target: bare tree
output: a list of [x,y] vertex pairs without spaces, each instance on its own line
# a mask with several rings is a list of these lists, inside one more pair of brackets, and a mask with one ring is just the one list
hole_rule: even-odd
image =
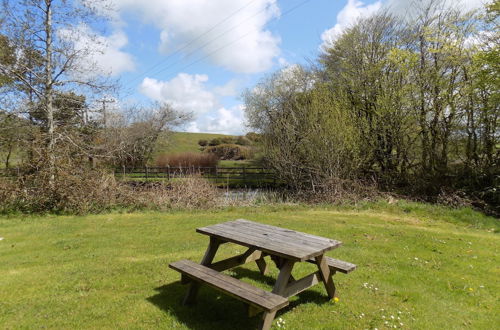
[[[4,1],[2,7],[4,15],[4,21],[0,31],[7,39],[9,46],[15,49],[15,60],[0,62],[0,75],[12,78],[19,82],[18,91],[22,91],[27,102],[25,112],[29,115],[34,109],[43,112],[44,121],[40,124],[44,135],[43,152],[50,175],[49,182],[50,186],[54,181],[57,157],[57,143],[67,143],[64,129],[58,129],[64,126],[57,124],[55,99],[57,95],[62,96],[71,91],[80,95],[92,93],[96,95],[105,91],[109,92],[112,85],[100,73],[90,74],[97,67],[89,61],[90,54],[95,51],[96,45],[90,42],[86,45],[76,45],[75,41],[91,30],[85,26],[97,18],[89,1],[41,0],[24,0],[20,1]],[[86,38],[86,40],[95,40],[98,38]]]

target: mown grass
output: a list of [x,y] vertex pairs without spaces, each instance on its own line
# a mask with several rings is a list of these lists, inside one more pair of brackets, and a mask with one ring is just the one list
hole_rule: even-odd
[[[256,327],[259,318],[247,319],[243,304],[207,288],[201,290],[197,305],[190,307],[181,306],[181,301],[186,288],[179,283],[179,275],[167,267],[169,262],[185,258],[200,261],[207,244],[207,237],[196,233],[194,228],[237,218],[243,218],[342,240],[345,246],[329,252],[329,256],[356,263],[359,269],[349,275],[335,274],[340,301],[336,304],[327,301],[324,287],[317,286],[292,299],[290,307],[279,313],[287,329],[377,329],[391,328],[428,329],[489,329],[500,323],[498,295],[500,288],[498,221],[467,209],[456,210],[402,202],[391,205],[386,203],[366,204],[354,207],[325,207],[287,206],[243,208],[191,212],[111,214],[80,216],[13,216],[0,218],[0,277],[0,324],[2,328],[100,328],[250,329]],[[228,272],[234,276],[269,290],[278,272],[273,266],[268,277],[261,278],[254,263]],[[223,245],[219,259],[244,250],[240,246]],[[299,264],[293,274],[297,278],[315,269],[313,265]]]

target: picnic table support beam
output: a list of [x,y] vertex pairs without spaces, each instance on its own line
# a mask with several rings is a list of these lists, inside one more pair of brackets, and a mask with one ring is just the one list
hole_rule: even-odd
[[[201,265],[206,266],[210,266],[221,243],[218,239],[214,237],[210,237],[209,245],[201,262]],[[195,302],[196,298],[199,288],[200,284],[196,281],[192,281],[184,299],[182,304],[191,304]]]
[[229,258],[213,263],[209,267],[220,272],[229,269],[251,262],[261,258],[263,253],[260,251],[256,251],[255,248],[249,248],[246,252],[237,256]]
[[264,255],[262,255],[260,259],[255,260],[261,274],[261,275],[265,275],[268,269],[268,266],[264,258]]
[[[285,292],[290,279],[292,269],[295,263],[293,260],[283,259],[282,264],[281,262],[280,272],[274,287],[271,293],[277,294],[283,296]],[[260,329],[262,330],[266,330],[270,329],[272,323],[275,317],[276,311],[268,312],[264,313],[263,318]]]
[[320,256],[314,258],[318,267],[320,276],[325,286],[329,299],[333,299],[335,297],[335,293],[336,289],[333,280],[333,275],[328,265],[326,257],[324,255],[320,255]]
[[321,276],[319,271],[317,271],[298,280],[293,281],[289,283],[284,293],[285,298],[286,297],[290,297],[294,296],[303,291],[315,285],[321,281]]

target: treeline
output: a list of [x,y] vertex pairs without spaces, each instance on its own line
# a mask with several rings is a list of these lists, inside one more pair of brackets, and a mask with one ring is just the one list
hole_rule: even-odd
[[432,1],[415,10],[405,19],[384,11],[359,21],[326,47],[312,67],[291,66],[276,73],[245,93],[246,114],[251,126],[262,134],[262,147],[267,160],[290,186],[299,189],[325,190],[333,182],[352,180],[359,182],[375,182],[379,188],[394,190],[432,199],[443,193],[461,191],[474,198],[484,200],[497,207],[500,203],[499,185],[500,181],[499,123],[500,61],[498,25],[500,2],[496,1],[488,6],[485,11],[464,13],[458,9],[447,7],[442,1]]

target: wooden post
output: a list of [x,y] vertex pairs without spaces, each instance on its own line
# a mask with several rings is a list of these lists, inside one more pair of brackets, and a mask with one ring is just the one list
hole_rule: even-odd
[[[285,259],[287,260],[283,260],[278,277],[272,292],[273,293],[283,296],[284,294],[290,278],[292,269],[294,265],[294,261],[289,260]],[[264,313],[262,321],[260,328],[262,330],[266,330],[270,329],[272,323],[275,317],[277,311],[272,312],[268,312]]]
[[315,257],[315,260],[319,270],[321,278],[324,284],[329,298],[332,299],[335,297],[335,293],[336,289],[333,280],[331,271],[327,263],[326,259],[324,255],[319,255],[321,256]]

